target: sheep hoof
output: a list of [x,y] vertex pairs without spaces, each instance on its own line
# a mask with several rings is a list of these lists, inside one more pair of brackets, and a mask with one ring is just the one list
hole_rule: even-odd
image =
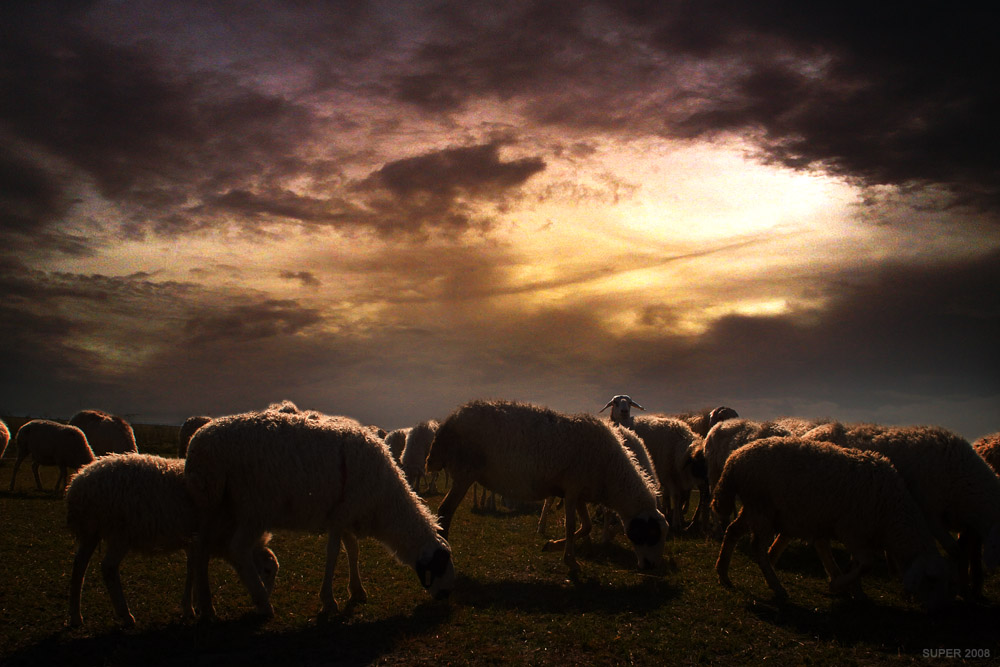
[[81,627],[83,624],[82,616],[78,616],[70,619],[68,623],[68,627],[74,628]]
[[549,540],[543,545],[542,550],[544,552],[550,552],[560,550],[564,547],[565,542],[562,540]]
[[724,588],[731,589],[734,587],[729,577],[724,575],[719,575],[719,582]]
[[121,624],[123,628],[128,629],[133,629],[136,625],[135,617],[130,614],[128,616],[122,619]]

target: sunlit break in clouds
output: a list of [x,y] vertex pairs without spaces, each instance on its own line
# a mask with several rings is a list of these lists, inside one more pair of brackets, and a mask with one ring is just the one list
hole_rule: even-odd
[[445,415],[465,400],[494,397],[537,402],[570,412],[596,412],[616,393],[629,393],[651,411],[671,413],[726,404],[757,420],[786,415],[945,426],[972,438],[1000,429],[1000,191],[996,155],[996,47],[987,16],[897,3],[488,3],[92,2],[7,3],[0,11],[0,414],[65,417],[82,408],[101,408],[142,421],[179,423],[189,415],[240,412],[281,400],[394,428]]

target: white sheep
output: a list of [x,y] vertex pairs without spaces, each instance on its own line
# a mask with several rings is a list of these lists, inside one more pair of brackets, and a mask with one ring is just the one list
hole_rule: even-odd
[[[539,406],[505,401],[473,401],[457,409],[439,427],[427,460],[427,471],[448,470],[454,483],[438,509],[442,531],[446,537],[454,513],[470,486],[475,482],[515,500],[543,500],[552,495],[565,497],[566,539],[564,545],[564,561],[571,571],[579,570],[574,553],[575,519],[580,503],[593,502],[612,508],[625,522],[627,535],[634,547],[640,569],[656,566],[661,561],[667,532],[667,522],[656,506],[656,490],[651,479],[640,470],[633,456],[624,445],[621,436],[604,421],[591,415],[565,415]],[[585,513],[580,519],[588,523],[589,517]]]
[[10,439],[10,433],[6,424],[0,419],[0,465],[2,465],[2,460]]
[[[728,458],[715,490],[712,508],[723,517],[734,511],[737,497],[743,503],[738,516],[727,528],[716,565],[720,583],[731,588],[728,569],[736,542],[748,529],[752,534],[752,553],[775,596],[782,600],[788,597],[774,571],[767,551],[774,533],[814,541],[831,579],[831,590],[839,593],[851,588],[860,593],[859,578],[885,550],[901,568],[905,592],[920,598],[931,611],[938,608],[949,600],[949,572],[919,508],[900,475],[885,456],[791,436],[764,438],[740,448]],[[828,547],[831,540],[842,542],[852,554],[856,562],[847,574],[841,574]]]
[[[263,533],[281,528],[328,534],[326,568],[320,594],[324,614],[338,609],[332,590],[333,574],[342,537],[350,560],[355,537],[371,536],[380,540],[400,561],[414,568],[423,586],[437,599],[448,595],[455,581],[450,546],[438,533],[438,526],[429,510],[409,486],[384,443],[357,422],[344,417],[314,418],[304,414],[264,410],[215,419],[194,433],[189,448],[184,477],[204,517],[211,517],[229,507],[234,514],[235,532],[229,548],[234,564],[259,613],[269,617],[274,613],[266,590],[253,568],[250,550]],[[207,573],[207,554],[200,549],[196,565],[201,573]],[[203,526],[210,538],[212,526]],[[205,577],[200,575],[195,582],[204,583]]]
[[390,451],[394,460],[399,464],[400,458],[405,447],[407,435],[411,429],[408,427],[391,431],[385,436],[384,440]]
[[185,420],[179,431],[178,440],[178,458],[184,459],[186,456],[188,445],[191,437],[197,429],[211,421],[211,417],[207,416],[192,416]]
[[[103,541],[107,549],[101,563],[101,572],[116,615],[126,627],[134,627],[135,620],[128,607],[122,587],[119,564],[130,551],[151,554],[165,554],[184,549],[189,558],[181,606],[184,617],[192,617],[193,563],[190,550],[199,526],[199,518],[184,481],[184,460],[136,454],[102,456],[86,466],[73,479],[66,493],[67,525],[75,539],[77,548],[72,569],[70,595],[70,626],[82,625],[81,595],[85,574],[94,549]],[[278,567],[277,559],[266,545],[269,535],[265,534],[254,547],[252,555],[256,571],[268,591],[272,590]],[[214,517],[222,522],[221,538],[208,546],[212,555],[225,556],[230,536],[225,529],[225,517]]]
[[1000,474],[1000,432],[981,437],[973,443],[973,447],[977,452],[990,466],[996,473]]
[[[964,438],[942,428],[930,426],[892,427],[870,424],[845,425],[833,422],[818,427],[807,433],[807,437],[861,450],[877,452],[888,458],[899,472],[922,510],[931,532],[948,554],[959,562],[964,595],[981,596],[983,562],[989,571],[1000,565],[1000,478]],[[960,532],[962,538],[956,542],[950,531]]]
[[132,427],[121,417],[97,410],[83,410],[75,414],[69,421],[69,424],[80,428],[86,436],[95,456],[99,456],[109,453],[126,453],[138,451]]
[[[427,420],[419,423],[410,429],[406,436],[404,448],[400,456],[400,466],[412,488],[419,494],[421,481],[424,476],[427,455],[439,425],[436,420]],[[437,473],[432,473],[428,485],[428,493],[437,493],[436,486]]]
[[697,485],[698,481],[692,471],[691,459],[696,447],[701,441],[688,425],[680,419],[660,416],[641,416],[634,418],[632,429],[642,440],[648,450],[657,473],[660,485],[663,507],[673,526],[678,530],[684,525],[684,515],[691,492]]
[[42,419],[35,419],[26,423],[18,430],[15,440],[17,447],[17,455],[10,481],[9,490],[13,491],[18,470],[22,462],[30,455],[32,459],[32,470],[38,490],[42,490],[38,469],[42,465],[59,466],[60,472],[54,488],[55,492],[64,491],[68,480],[68,471],[78,469],[94,460],[94,455],[82,430],[77,427]]

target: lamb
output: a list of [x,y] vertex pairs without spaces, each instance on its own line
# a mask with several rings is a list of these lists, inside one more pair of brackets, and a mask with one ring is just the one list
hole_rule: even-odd
[[211,417],[207,416],[192,416],[185,420],[180,429],[178,439],[178,458],[184,459],[186,456],[188,445],[191,437],[197,429],[211,421]]
[[394,460],[399,463],[403,451],[406,443],[407,435],[411,429],[409,428],[403,428],[391,431],[387,434],[384,440],[390,451]]
[[[218,418],[199,429],[191,439],[185,469],[186,483],[204,517],[213,517],[227,507],[233,510],[234,533],[230,543],[230,556],[259,613],[270,618],[274,613],[268,594],[253,566],[251,549],[264,533],[278,528],[328,534],[325,576],[319,592],[324,614],[338,610],[331,584],[342,537],[350,559],[356,560],[356,537],[372,536],[380,540],[399,561],[414,568],[424,588],[438,599],[448,596],[455,580],[450,545],[441,535],[430,511],[410,488],[384,443],[357,422],[345,417],[313,418],[305,414],[265,411]],[[207,574],[207,553],[196,541],[198,584],[204,585]],[[210,540],[217,529],[203,519],[201,531]]]
[[[409,430],[406,436],[405,445],[400,457],[400,465],[408,481],[415,491],[419,493],[421,479],[424,477],[427,455],[439,425],[435,419],[421,422]],[[436,474],[432,474],[428,486],[428,493],[436,493]]]
[[77,413],[69,420],[69,424],[78,427],[84,432],[95,455],[99,456],[109,453],[125,453],[138,451],[132,427],[121,417],[97,410],[84,410]]
[[996,473],[1000,474],[1000,431],[983,437],[977,440],[973,443],[973,447],[977,452],[990,466]]
[[[930,426],[892,427],[868,424],[845,425],[835,422],[818,427],[806,435],[812,439],[823,440],[851,448],[880,453],[890,460],[902,477],[922,510],[931,532],[947,553],[959,563],[961,569],[963,594],[979,597],[982,589],[982,564],[990,571],[1000,564],[1000,478],[965,439],[945,429]],[[957,531],[962,535],[957,543],[949,531]]]
[[[184,549],[189,559],[181,607],[184,617],[192,617],[193,562],[190,551],[200,523],[195,506],[187,492],[184,479],[184,460],[137,454],[115,454],[101,457],[86,466],[73,478],[66,495],[67,525],[75,539],[77,547],[71,577],[69,625],[82,626],[81,595],[85,574],[93,552],[103,539],[107,550],[101,564],[101,570],[115,613],[125,627],[134,627],[135,621],[126,601],[120,576],[120,563],[130,551],[152,554],[164,554]],[[266,544],[270,536],[266,533],[253,547],[252,556],[256,572],[268,591],[272,590],[279,563]],[[225,556],[229,535],[223,530],[221,539],[208,546],[212,555]],[[216,517],[226,524],[225,517]]]
[[68,481],[68,471],[78,469],[94,460],[94,455],[82,430],[77,427],[42,419],[35,419],[24,424],[18,431],[15,438],[18,452],[11,477],[9,491],[13,491],[18,470],[22,462],[30,455],[32,459],[32,469],[38,490],[42,490],[38,469],[42,465],[59,466],[60,472],[54,488],[54,492],[64,492]]
[[10,434],[7,425],[0,419],[0,464],[2,464],[2,460],[10,439]]
[[[640,568],[655,567],[661,560],[667,535],[667,522],[656,506],[656,490],[651,479],[639,469],[634,457],[624,446],[621,436],[605,422],[591,415],[564,415],[543,407],[507,401],[473,401],[458,408],[439,427],[427,459],[427,471],[448,470],[454,483],[438,509],[443,534],[447,536],[453,515],[470,486],[475,482],[504,495],[519,500],[542,500],[553,495],[565,497],[566,535],[563,560],[573,573],[579,571],[574,552],[575,517],[581,503],[594,502],[610,507],[621,516],[626,526],[626,534],[633,545]],[[581,517],[585,525],[590,518],[585,514]]]
[[[716,565],[721,585],[733,587],[727,572],[736,542],[748,530],[752,531],[752,552],[771,589],[780,601],[788,596],[773,570],[766,548],[775,532],[814,541],[831,579],[831,589],[838,593],[852,587],[860,593],[860,579],[881,552],[886,550],[901,567],[905,592],[921,599],[929,610],[938,609],[950,599],[948,569],[914,498],[910,495],[902,478],[887,458],[877,453],[847,449],[794,436],[764,438],[743,447],[729,457],[716,487],[712,508],[723,517],[733,512],[737,496],[743,503],[737,518],[727,528]],[[829,540],[840,540],[853,554],[856,563],[847,574],[841,574],[829,550]]]

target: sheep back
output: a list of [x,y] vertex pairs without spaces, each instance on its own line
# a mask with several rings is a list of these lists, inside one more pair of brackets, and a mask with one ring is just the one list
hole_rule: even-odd
[[976,451],[996,473],[1000,474],[1000,432],[982,437],[974,442],[973,446]]
[[435,419],[421,422],[410,429],[406,435],[404,447],[400,456],[400,466],[412,486],[421,476],[425,470],[427,457],[435,434],[440,425]]
[[97,410],[84,410],[77,413],[69,420],[69,424],[80,428],[86,435],[89,443],[95,455],[99,456],[109,453],[121,453],[138,452],[132,427],[121,417]]
[[16,437],[18,452],[18,458],[22,459],[29,455],[38,465],[63,466],[74,469],[78,469],[94,460],[94,454],[83,431],[78,427],[42,419],[36,419],[25,423],[18,431]]

